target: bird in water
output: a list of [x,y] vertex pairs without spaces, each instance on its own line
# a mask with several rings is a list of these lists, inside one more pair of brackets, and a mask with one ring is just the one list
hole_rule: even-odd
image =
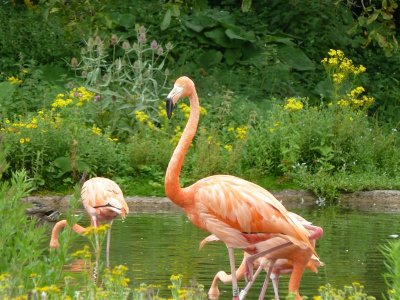
[[[187,187],[181,188],[179,178],[185,156],[196,133],[199,120],[199,101],[194,83],[190,78],[184,76],[177,79],[166,100],[166,109],[168,118],[170,118],[175,104],[182,98],[188,97],[190,102],[190,113],[189,118],[178,144],[173,153],[166,171],[165,180],[165,191],[168,198],[183,209],[190,221],[196,226],[213,234],[227,245],[232,277],[232,289],[233,299],[239,299],[239,291],[235,275],[236,271],[234,256],[234,249],[239,248],[251,254],[257,253],[261,255],[294,244],[303,249],[309,248],[313,254],[317,255],[314,248],[309,239],[309,233],[297,219],[290,215],[284,206],[270,192],[255,184],[237,177],[226,175],[216,175],[204,178]],[[254,244],[278,235],[289,242],[276,248],[259,249]],[[301,270],[297,271],[302,274]]]
[[[109,266],[109,254],[111,234],[111,226],[113,221],[116,217],[121,216],[123,220],[129,212],[129,208],[124,198],[123,193],[118,184],[107,178],[99,177],[95,177],[86,181],[83,185],[81,191],[81,198],[84,207],[91,219],[91,226],[98,227],[99,224],[105,223],[110,225],[107,233],[106,262],[108,268]],[[50,248],[59,248],[58,235],[61,229],[67,226],[67,220],[62,220],[55,224],[52,231],[50,243]],[[86,229],[78,224],[74,224],[71,229],[79,234],[83,234]]]
[[[278,287],[279,279],[282,274],[292,274],[294,268],[309,269],[313,272],[318,273],[317,267],[324,265],[315,255],[311,253],[310,249],[303,249],[293,244],[292,245],[270,253],[262,257],[255,259],[250,267],[248,259],[250,255],[245,251],[242,262],[236,271],[236,276],[237,280],[244,278],[249,267],[254,268],[258,268],[252,280],[248,282],[245,288],[240,292],[243,299],[252,286],[256,278],[262,270],[265,270],[267,273],[259,299],[264,299],[269,279],[271,279],[273,285],[275,300],[279,300],[279,294]],[[209,299],[219,299],[220,293],[218,287],[219,280],[225,284],[232,283],[232,276],[223,271],[219,271],[215,275],[208,293]],[[311,242],[315,245],[315,241],[322,236],[323,232],[322,228],[313,225],[295,213],[290,212],[290,214],[297,218],[310,232],[314,238]],[[297,298],[300,298],[299,289],[300,280],[291,276],[289,283],[289,290],[295,291]],[[287,242],[282,237],[274,237],[264,242],[271,248],[276,247]],[[201,250],[207,242],[220,241],[216,236],[211,235],[201,241],[200,246]]]

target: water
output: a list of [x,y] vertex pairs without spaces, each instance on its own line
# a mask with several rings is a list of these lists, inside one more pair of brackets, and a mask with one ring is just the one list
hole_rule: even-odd
[[[198,229],[189,222],[183,213],[162,213],[156,214],[142,213],[129,215],[125,221],[115,220],[112,228],[111,261],[112,266],[123,264],[129,268],[128,274],[131,280],[132,287],[137,287],[142,283],[160,285],[161,296],[168,297],[170,293],[167,287],[171,284],[169,279],[172,274],[182,274],[184,279],[184,285],[190,285],[190,279],[204,285],[207,292],[216,272],[220,270],[230,271],[226,247],[221,243],[212,243],[207,245],[199,252],[198,243],[208,234]],[[324,236],[317,242],[317,251],[325,266],[319,268],[319,274],[306,271],[301,284],[301,294],[311,297],[318,294],[318,287],[329,283],[335,287],[340,288],[353,282],[359,282],[364,285],[367,293],[381,299],[386,287],[382,274],[386,271],[384,264],[384,259],[378,247],[391,239],[390,235],[400,233],[400,223],[396,214],[390,214],[364,213],[340,211],[336,209],[325,209],[309,211],[295,211],[308,220],[324,228]],[[221,299],[229,299],[231,294],[230,286],[220,283]],[[281,295],[285,296],[287,289],[287,276],[283,276],[280,282]],[[263,279],[259,278],[253,290],[259,291]],[[242,252],[236,251],[237,265],[242,260]],[[266,299],[272,298],[273,292],[271,285],[268,290]],[[84,238],[79,238],[76,246],[80,247],[86,242]],[[249,299],[256,299],[255,295],[250,295]],[[239,286],[244,287],[243,280]]]

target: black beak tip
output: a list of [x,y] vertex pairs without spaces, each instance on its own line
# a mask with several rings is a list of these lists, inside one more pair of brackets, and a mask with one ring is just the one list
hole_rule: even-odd
[[172,115],[172,113],[174,106],[172,98],[167,98],[166,101],[166,110],[168,119],[170,119]]

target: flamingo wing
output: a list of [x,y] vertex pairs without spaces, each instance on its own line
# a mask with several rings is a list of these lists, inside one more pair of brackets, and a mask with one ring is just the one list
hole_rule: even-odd
[[226,243],[231,245],[244,242],[245,234],[256,234],[265,233],[274,234],[287,237],[287,239],[300,246],[313,248],[308,238],[308,232],[297,218],[289,213],[281,203],[270,193],[261,187],[255,184],[233,176],[221,175],[217,175],[208,177],[197,182],[189,188],[194,189],[195,201],[195,208],[186,210],[189,218],[196,225],[214,234],[220,239]]

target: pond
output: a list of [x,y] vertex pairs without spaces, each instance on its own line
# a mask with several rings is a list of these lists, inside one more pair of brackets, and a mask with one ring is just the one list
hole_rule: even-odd
[[[171,295],[168,289],[171,274],[183,274],[183,285],[190,286],[190,279],[204,285],[207,292],[216,271],[223,270],[229,272],[229,265],[226,247],[221,243],[212,243],[207,245],[200,252],[197,245],[208,234],[198,229],[188,221],[185,215],[180,212],[170,212],[168,213],[131,213],[124,222],[117,220],[113,223],[111,250],[111,266],[122,264],[126,265],[129,269],[128,273],[131,280],[132,287],[138,287],[141,283],[161,285],[160,294],[163,298]],[[400,224],[398,214],[363,213],[329,209],[322,209],[295,211],[310,221],[324,228],[324,236],[318,241],[317,251],[325,266],[319,268],[318,275],[307,270],[301,283],[301,294],[309,296],[317,295],[318,287],[330,282],[334,287],[341,288],[354,282],[359,282],[364,285],[368,294],[382,300],[382,293],[386,291],[386,287],[382,274],[386,271],[383,257],[378,247],[391,239],[391,234],[400,234]],[[231,299],[231,286],[220,284],[221,299]],[[284,275],[280,282],[281,296],[286,296],[288,277]],[[263,278],[259,278],[252,292],[260,290]],[[242,253],[236,249],[237,265],[242,260]],[[80,247],[86,242],[84,238],[78,238],[76,247]],[[266,299],[272,298],[273,292],[271,285],[268,290]],[[255,299],[255,295],[250,294],[248,299]],[[81,222],[87,224],[88,220],[84,218]],[[243,280],[238,287],[244,288]]]

